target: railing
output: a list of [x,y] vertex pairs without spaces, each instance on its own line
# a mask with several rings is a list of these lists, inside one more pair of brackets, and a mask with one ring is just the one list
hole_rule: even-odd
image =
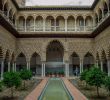
[[52,27],[46,27],[45,31],[55,31],[55,26],[50,26]]
[[[21,32],[65,32],[66,31],[65,28],[59,27],[48,27],[50,28],[46,27],[45,30],[46,31],[44,31],[43,27],[37,27],[31,26],[27,26],[25,30],[25,26],[19,26],[18,25],[17,30]],[[89,26],[83,27],[85,26],[81,26],[77,27],[75,28],[77,29],[73,28],[67,28],[67,32],[83,32],[88,31],[86,32],[91,31],[93,30],[93,27]]]
[[105,21],[105,19],[107,19],[110,15],[110,10],[108,13],[104,15],[104,16],[98,23],[97,27]]
[[84,31],[84,26],[77,26],[76,29],[78,32]]
[[76,26],[72,27],[67,27],[67,29],[65,29],[65,27],[56,26],[52,26],[43,28],[43,26],[25,26],[27,27],[23,26],[19,26],[18,24],[17,28],[13,23],[14,22],[10,20],[9,15],[8,17],[6,10],[5,12],[0,10],[0,15],[2,15],[5,19],[6,21],[10,23],[13,27],[14,28],[18,30],[20,32],[90,32],[97,28],[98,28],[98,26],[104,22],[106,18],[107,19],[110,15],[110,12],[109,12],[106,14],[104,16],[98,23],[96,26],[78,26],[74,27]]
[[91,26],[86,26],[85,29],[87,31],[93,31],[93,27]]
[[0,14],[4,17],[7,22],[8,22],[16,29],[15,25],[13,23],[7,15],[7,11],[1,11],[0,9]]
[[25,31],[25,26],[18,26],[17,29],[18,31],[23,32]]
[[67,28],[67,31],[70,32],[75,31],[75,28]]
[[43,27],[35,27],[35,32],[38,32],[36,31],[41,32],[43,31]]
[[60,32],[65,31],[65,29],[66,28],[57,26],[56,29],[56,31],[62,31]]
[[34,32],[34,26],[26,26],[26,31],[33,32]]

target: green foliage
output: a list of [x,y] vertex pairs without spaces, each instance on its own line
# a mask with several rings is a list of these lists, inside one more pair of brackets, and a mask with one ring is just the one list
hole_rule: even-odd
[[86,75],[87,77],[88,70],[85,70],[81,73],[80,78],[81,81],[86,80]]
[[104,84],[106,88],[109,92],[109,96],[110,94],[110,75],[108,78],[108,75],[105,79]]
[[3,87],[3,83],[4,82],[0,81],[0,93],[2,91]]
[[94,86],[98,87],[97,88],[97,93],[99,97],[99,86],[100,88],[102,84],[103,86],[104,82],[105,75],[99,68],[95,67],[92,67],[88,73],[87,73],[86,77],[86,81],[89,85]]
[[62,70],[57,73],[60,75],[64,75],[65,74],[63,70]]
[[21,79],[18,73],[14,72],[6,72],[5,74],[4,72],[3,78],[3,82],[5,86],[11,89],[11,97],[13,97],[13,90],[15,86],[16,88],[20,86],[21,84]]
[[18,87],[21,85],[21,78],[20,78],[18,73],[14,72],[6,72],[5,74],[4,72],[3,78],[3,82],[6,87],[10,88],[14,86],[17,88]]
[[91,68],[89,72],[87,74],[86,80],[89,85],[101,87],[102,83],[103,85],[104,83],[105,74],[98,68],[95,67]]
[[32,76],[32,71],[24,69],[20,71],[20,76],[23,81],[24,79],[24,89],[23,87],[24,91],[26,88],[25,81],[31,78]]
[[32,71],[24,69],[21,71],[20,72],[20,76],[22,80],[27,80],[31,78],[32,76]]

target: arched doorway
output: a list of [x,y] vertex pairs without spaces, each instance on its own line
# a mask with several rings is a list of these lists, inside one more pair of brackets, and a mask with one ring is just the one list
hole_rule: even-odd
[[50,73],[48,72],[52,73],[56,73],[63,72],[64,74],[64,69],[65,71],[63,63],[64,49],[62,45],[59,41],[54,41],[50,42],[50,43],[47,48],[46,57],[46,63],[47,61],[46,65],[46,69],[45,70],[46,74]]
[[107,63],[107,59],[105,51],[103,50],[101,54],[101,58],[102,62],[101,66],[101,70],[105,72],[106,73],[108,73]]
[[100,67],[100,59],[98,51],[96,54],[96,59],[97,67]]
[[16,70],[19,71],[23,69],[24,67],[26,70],[26,58],[24,54],[22,53],[20,53],[17,58],[16,61]]
[[14,71],[14,65],[13,65],[15,60],[15,56],[14,51],[11,56],[11,60],[10,64],[11,66],[10,70],[13,71]]
[[46,31],[55,31],[55,24],[54,17],[52,16],[48,16],[46,19]]
[[77,31],[84,31],[84,20],[83,16],[78,16],[77,19],[77,24],[76,22],[77,27]]
[[85,69],[89,70],[92,66],[93,64],[94,66],[94,58],[92,54],[88,52],[84,57],[84,71]]
[[104,16],[106,16],[108,12],[108,6],[106,2],[104,2],[104,9],[103,13],[104,11]]
[[99,21],[101,21],[103,17],[102,14],[103,13],[101,9],[99,9]]
[[0,48],[0,77],[2,77],[4,69],[3,71],[2,61],[3,63],[3,51],[1,46]]
[[74,52],[70,57],[70,63],[69,67],[70,65],[69,70],[69,74],[70,76],[74,76],[75,74],[75,76],[79,75],[80,71],[80,64],[79,66],[80,62],[80,59],[77,53]]
[[42,71],[41,67],[42,69],[41,64],[41,59],[39,55],[35,52],[32,56],[31,59],[30,64],[30,68],[33,74],[34,75],[41,76],[41,69]]
[[7,50],[6,53],[4,63],[4,72],[7,72],[8,70],[8,66],[9,68],[8,64],[9,60],[9,50]]

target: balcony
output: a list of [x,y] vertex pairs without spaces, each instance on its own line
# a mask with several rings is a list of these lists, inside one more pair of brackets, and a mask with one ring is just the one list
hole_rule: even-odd
[[[38,18],[38,20],[34,22],[34,21],[32,22],[31,20],[31,24],[24,21],[23,22],[22,21],[23,25],[19,24],[17,25],[16,26],[12,20],[10,20],[9,16],[7,16],[6,12],[0,10],[0,14],[11,26],[19,32],[21,33],[24,32],[22,33],[26,32],[24,33],[29,32],[42,32],[40,33],[45,32],[56,32],[56,33],[60,32],[64,33],[71,32],[75,33],[77,32],[81,33],[79,32],[85,32],[83,33],[87,32],[91,33],[93,31],[100,25],[110,16],[110,12],[106,13],[102,19],[95,25],[92,25],[92,24],[88,26],[84,24],[85,25],[80,26],[78,25],[78,21],[76,20],[72,20],[74,24],[69,23],[71,22],[71,20],[66,22],[63,18],[63,21],[61,18],[62,22],[60,23],[58,24],[60,25],[52,25],[51,27],[50,23],[47,22],[47,23],[44,24],[44,21],[42,18]],[[83,22],[86,23],[86,20]],[[39,22],[40,24],[40,25],[38,24]],[[63,23],[62,25],[60,24]],[[55,23],[54,21],[53,23]],[[34,24],[35,22],[35,26]],[[45,21],[46,22],[46,19]]]
[[17,29],[19,32],[92,32],[94,28],[89,26],[85,26],[84,28],[84,26],[80,26],[75,28],[76,27],[72,28],[67,28],[67,29],[60,27],[56,26],[58,27],[51,27],[41,28],[43,27],[39,28],[41,27],[27,26],[25,29],[25,26],[18,26]]
[[5,18],[6,21],[11,24],[12,27],[16,28],[12,20],[10,20],[9,16],[5,15],[8,13],[5,11],[1,11],[0,9],[0,15]]

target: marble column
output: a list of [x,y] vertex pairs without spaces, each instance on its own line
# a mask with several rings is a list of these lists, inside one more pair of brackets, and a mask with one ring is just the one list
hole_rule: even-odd
[[28,70],[30,70],[30,61],[28,61]]
[[36,67],[36,75],[37,73],[37,65]]
[[45,25],[46,19],[44,17],[43,22],[43,30],[45,33],[46,28],[45,30]]
[[81,58],[80,63],[80,75],[83,71],[83,60]]
[[67,61],[65,64],[65,76],[68,77],[69,77],[69,63]]
[[9,18],[10,16],[9,15],[10,9],[9,7],[7,14],[8,20],[9,22]]
[[96,18],[92,17],[93,22],[91,23],[93,23],[92,28],[96,27],[95,26],[95,19]]
[[12,67],[12,71],[15,72],[15,69],[14,66],[15,68],[14,63],[13,61]]
[[26,22],[27,19],[25,17],[25,33],[27,31],[27,27]]
[[67,64],[65,64],[65,75],[67,78]]
[[68,64],[68,74],[67,74],[69,78],[69,62]]
[[44,75],[43,74],[44,70],[43,66],[44,68],[44,64],[42,62],[42,78]]
[[43,71],[44,74],[43,74],[45,78],[45,63],[44,62],[44,68],[43,66],[44,69],[44,73]]
[[16,61],[14,64],[14,70],[16,73]]
[[77,24],[76,26],[77,23],[76,22],[77,18],[75,18],[75,33],[77,30]]
[[55,28],[55,32],[56,30],[56,19],[54,19],[55,25],[54,24]]
[[65,32],[67,32],[67,17],[65,20]]
[[1,61],[1,81],[3,79],[4,69],[4,61]]
[[110,58],[108,61],[107,59],[107,63],[108,71],[108,76],[110,76]]
[[84,31],[86,31],[86,18],[84,18]]
[[99,62],[101,63],[101,71],[103,71],[103,61]]
[[104,17],[104,11],[102,9],[102,20]]
[[97,59],[95,64],[98,69],[99,65],[98,67],[98,61]]
[[29,66],[27,61],[27,70],[29,69],[28,65]]
[[8,62],[8,72],[10,72],[10,62]]
[[36,18],[34,18],[34,33],[35,31],[36,25],[35,20],[36,22]]

